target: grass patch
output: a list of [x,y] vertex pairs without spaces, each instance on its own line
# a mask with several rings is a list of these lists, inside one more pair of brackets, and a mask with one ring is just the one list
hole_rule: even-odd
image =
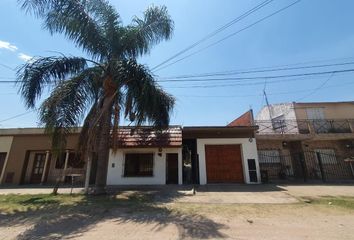
[[151,198],[143,194],[133,193],[131,194],[121,195],[88,196],[81,194],[75,194],[71,195],[67,194],[60,194],[56,195],[48,194],[22,195],[15,194],[5,195],[0,195],[0,213],[10,214],[17,212],[23,212],[41,210],[47,210],[70,211],[72,210],[84,212],[89,211],[89,212],[96,211],[105,210],[117,207],[131,207],[137,209],[152,203]]
[[323,197],[319,198],[311,199],[311,204],[324,205],[325,205],[344,208],[354,210],[354,197]]
[[21,212],[25,212],[31,210],[36,210],[44,208],[55,207],[70,206],[74,206],[81,202],[85,197],[82,195],[57,195],[47,194],[25,195],[10,194],[8,195],[0,195],[0,212],[6,213]]

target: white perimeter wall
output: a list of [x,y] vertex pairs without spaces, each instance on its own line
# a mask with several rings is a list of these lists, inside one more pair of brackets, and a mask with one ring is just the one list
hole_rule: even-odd
[[5,152],[7,153],[4,164],[2,171],[0,173],[0,184],[1,184],[3,179],[9,156],[12,143],[13,139],[13,137],[11,136],[4,136],[0,137],[0,152]]
[[[182,184],[182,148],[163,148],[161,157],[158,154],[158,148],[134,148],[130,149],[119,149],[114,155],[111,150],[109,159],[107,181],[107,185],[147,185],[166,184],[166,153],[178,153],[178,178],[179,184]],[[126,153],[154,153],[153,173],[153,177],[124,177],[124,161]],[[114,167],[111,165],[114,164]]]
[[200,183],[202,185],[207,184],[206,166],[205,151],[205,145],[218,145],[237,144],[241,145],[241,155],[243,164],[243,168],[244,182],[246,183],[250,183],[249,178],[248,164],[247,159],[255,159],[256,162],[258,183],[261,183],[257,150],[256,139],[252,137],[252,142],[249,141],[249,138],[222,138],[220,139],[197,139],[197,152],[199,156],[199,161]]

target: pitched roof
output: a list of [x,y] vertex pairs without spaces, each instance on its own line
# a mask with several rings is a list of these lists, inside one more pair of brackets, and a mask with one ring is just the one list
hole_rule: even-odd
[[182,131],[181,127],[177,126],[172,126],[165,130],[157,131],[151,127],[137,127],[139,128],[131,127],[123,127],[119,128],[118,133],[118,148],[141,147],[180,147],[182,144]]
[[244,113],[244,114],[237,118],[227,125],[228,126],[252,126],[253,124],[253,112],[254,111],[250,110]]

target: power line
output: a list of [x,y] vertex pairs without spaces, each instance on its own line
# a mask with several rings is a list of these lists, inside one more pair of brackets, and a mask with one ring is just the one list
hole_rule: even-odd
[[161,63],[152,68],[151,70],[155,70],[156,69],[168,62],[200,44],[211,38],[220,32],[226,29],[240,21],[255,12],[264,7],[273,1],[274,0],[266,0],[260,4],[244,13],[221,27],[210,33],[201,39],[182,50],[178,52],[172,56]]
[[6,119],[0,120],[0,122],[4,122],[7,121],[20,117],[28,114],[33,112],[37,110],[38,109],[33,109],[35,110],[31,110],[17,115],[10,117]]
[[5,80],[0,80],[0,83],[15,83],[18,81],[11,80],[7,80],[9,81]]
[[303,73],[291,74],[283,75],[263,76],[243,77],[236,77],[216,78],[195,79],[181,79],[159,80],[156,82],[176,82],[180,83],[187,82],[205,82],[230,81],[247,80],[268,79],[288,78],[292,77],[309,76],[332,74],[341,73],[354,72],[354,69],[345,69],[341,70],[326,71],[318,72]]
[[4,67],[13,71],[15,71],[15,69],[5,64],[1,63],[0,62],[0,66]]
[[[166,82],[168,83],[173,82],[177,83],[194,82],[219,82],[218,84],[210,85],[198,85],[175,87],[176,88],[204,87],[205,88],[209,87],[230,86],[236,86],[255,85],[264,84],[264,81],[258,82],[252,82],[233,84],[226,84],[222,81],[229,82],[241,82],[244,80],[263,80],[267,79],[267,83],[285,82],[290,81],[295,81],[303,78],[293,78],[296,77],[300,77],[317,76],[331,74],[345,73],[354,72],[354,69],[344,69],[342,70],[325,71],[319,72],[303,73],[283,75],[263,76],[243,77],[221,78],[196,79],[187,79],[189,80],[184,79],[180,80],[176,79],[168,80],[157,80],[158,83],[162,82]],[[0,83],[16,83],[16,81],[0,81]],[[291,78],[287,79],[268,81],[270,79],[280,79],[283,78]]]
[[[286,95],[291,94],[308,92],[316,90],[327,89],[341,87],[350,85],[354,85],[354,82],[348,82],[348,83],[332,85],[325,87],[319,88],[321,89],[316,88],[312,89],[306,89],[294,91],[285,91],[279,92],[267,93],[267,95]],[[181,97],[185,97],[202,98],[229,98],[248,97],[254,97],[261,96],[265,97],[264,96],[263,92],[262,94],[258,94],[238,95],[194,95],[181,95]]]
[[[218,76],[222,76],[253,73],[259,73],[279,71],[283,71],[305,69],[331,67],[349,65],[353,65],[354,61],[349,62],[339,63],[317,65],[294,67],[288,67],[276,68],[268,69],[272,67],[267,67],[259,68],[263,70],[254,70],[256,71],[248,70],[236,70],[221,72],[190,75],[182,75],[173,77],[169,77],[161,78],[156,82],[187,82],[212,81],[235,80],[243,80],[262,79],[281,78],[298,76],[305,75],[312,75],[332,73],[332,72],[337,73],[351,71],[353,70],[344,70],[321,72],[313,73],[293,74],[289,75],[271,76],[242,77],[222,78],[216,78],[194,79],[187,79],[190,78],[205,77]],[[14,83],[21,82],[23,81],[9,80],[0,80],[0,83]],[[13,78],[0,77],[0,79],[11,79]],[[328,61],[329,60],[323,60],[319,62]],[[285,66],[292,66],[290,65],[282,65]],[[292,65],[297,65],[296,63]]]
[[243,31],[248,29],[261,22],[287,9],[300,2],[302,0],[298,0],[288,5],[264,17],[249,25],[233,33],[228,35],[225,37],[215,42],[210,44],[203,48],[190,54],[171,63],[161,67],[157,69],[154,66],[155,71],[159,71],[177,63],[183,60],[201,52],[219,43],[228,39],[229,38],[234,36]]
[[[346,60],[353,60],[354,58],[354,57],[343,57],[341,58],[337,58],[318,60],[308,61],[293,63],[278,65],[267,66],[259,67],[255,67],[242,69],[232,70],[228,70],[216,72],[203,73],[199,74],[192,74],[186,75],[188,74],[175,76],[165,77],[160,77],[160,79],[183,78],[186,77],[201,75],[215,75],[227,73],[233,74],[231,73],[237,72],[234,74],[238,74],[238,72],[250,72],[260,70],[274,69],[279,68],[283,68],[295,66],[304,65],[310,64],[321,63]],[[327,64],[330,65],[332,64]],[[318,66],[320,65],[315,65]]]
[[[209,84],[197,85],[177,86],[163,86],[166,88],[217,88],[228,87],[239,86],[237,87],[246,86],[251,86],[262,85],[265,83],[262,81],[257,81],[259,82],[241,83],[225,83]],[[267,84],[269,84],[284,83],[293,81],[310,80],[312,80],[306,77],[298,77],[300,78],[286,79],[277,80],[269,81],[268,79]]]
[[198,74],[190,75],[184,75],[172,77],[169,77],[159,78],[163,80],[174,79],[182,79],[191,78],[204,77],[219,76],[236,75],[240,74],[257,73],[271,72],[278,71],[287,71],[291,70],[308,69],[314,68],[331,67],[349,65],[353,65],[354,61],[350,61],[352,62],[339,63],[331,64],[313,65],[309,66],[291,67],[274,68],[270,69],[256,70],[242,70],[244,71],[238,70],[232,70],[223,72],[211,73]]
[[331,80],[334,75],[334,73],[332,74],[322,83],[310,93],[296,100],[297,101],[303,100],[304,99],[312,95],[322,88]]

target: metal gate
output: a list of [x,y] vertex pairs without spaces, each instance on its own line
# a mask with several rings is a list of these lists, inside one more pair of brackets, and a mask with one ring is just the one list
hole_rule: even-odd
[[286,155],[274,154],[259,153],[259,163],[263,182],[286,181],[302,182],[313,181],[331,182],[336,181],[349,181],[354,179],[353,167],[350,162],[344,161],[345,157],[336,155],[332,153],[322,151],[308,151],[289,154]]

